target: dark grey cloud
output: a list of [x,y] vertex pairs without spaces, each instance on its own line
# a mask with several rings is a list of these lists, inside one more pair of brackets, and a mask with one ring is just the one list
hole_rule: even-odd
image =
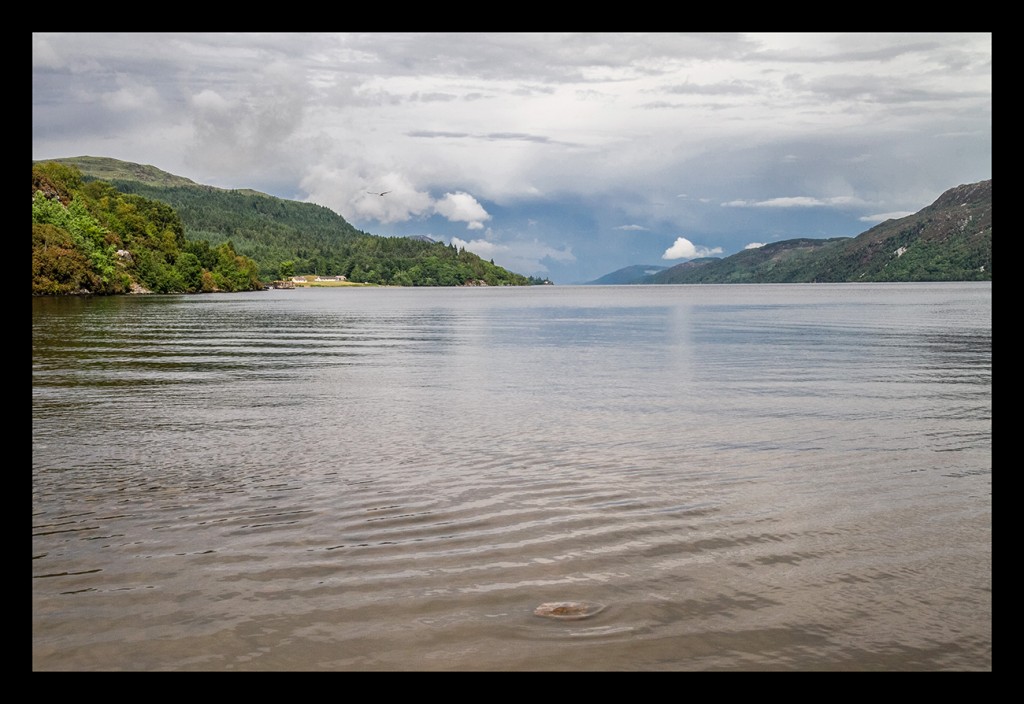
[[463,138],[472,136],[465,132],[452,132],[428,130],[412,130],[406,133],[406,134],[412,137],[433,138]]
[[505,133],[490,133],[474,134],[463,132],[453,132],[430,130],[412,130],[406,133],[410,137],[424,138],[473,139],[492,141],[523,141],[544,144],[554,143],[551,139],[545,136],[511,132]]
[[[886,62],[909,54],[926,53],[930,54],[944,47],[943,43],[936,41],[926,41],[892,42],[892,35],[888,39],[878,36],[853,34],[836,36],[833,43],[816,44],[814,49],[809,49],[799,46],[785,50],[755,50],[744,58],[760,62],[806,63],[822,64],[827,63],[846,64],[864,62]],[[886,42],[886,45],[871,49],[851,48],[851,44],[863,41],[870,43],[876,39]]]

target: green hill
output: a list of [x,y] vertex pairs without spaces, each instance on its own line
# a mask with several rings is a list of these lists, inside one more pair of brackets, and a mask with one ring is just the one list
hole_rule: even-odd
[[605,275],[597,279],[586,283],[586,285],[614,285],[631,284],[636,283],[643,279],[648,278],[653,274],[664,270],[666,267],[662,265],[632,265],[615,271]]
[[954,187],[942,194],[933,204],[910,216],[884,222],[857,236],[821,239],[800,238],[781,241],[742,251],[727,257],[694,259],[649,275],[636,275],[638,267],[627,267],[599,279],[595,283],[662,284],[729,283],[883,282],[888,281],[992,281],[991,180]]
[[252,190],[228,190],[200,184],[153,167],[106,158],[85,156],[50,160],[80,170],[84,182],[102,180],[120,192],[167,204],[179,215],[187,241],[203,241],[211,247],[230,245],[237,254],[254,260],[260,280],[267,282],[297,274],[343,275],[353,282],[411,286],[455,286],[470,282],[491,285],[526,285],[538,282],[483,260],[478,255],[441,243],[416,238],[375,236],[358,230],[339,215],[320,205],[282,199]]
[[32,294],[39,295],[199,292],[255,290],[261,288],[255,261],[236,253],[229,241],[213,247],[204,241],[186,239],[180,216],[165,203],[119,192],[105,181],[85,182],[80,171],[74,167],[54,162],[41,162],[32,166]]
[[992,226],[991,179],[978,183],[958,186],[942,194],[933,204],[910,216],[884,222],[853,238],[797,239],[783,241],[748,250],[695,267],[676,266],[651,276],[650,283],[763,283],[909,281],[992,281]]
[[195,182],[183,177],[173,175],[150,165],[142,165],[104,157],[82,156],[70,158],[54,159],[53,161],[76,167],[83,174],[92,179],[97,179],[110,182],[115,181],[133,181],[160,186],[198,186]]

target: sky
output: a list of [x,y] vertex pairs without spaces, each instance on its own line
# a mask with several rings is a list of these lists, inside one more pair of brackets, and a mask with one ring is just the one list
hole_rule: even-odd
[[669,267],[701,256],[721,257],[783,239],[855,236],[888,219],[913,214],[955,186],[992,178],[992,35],[988,33],[223,33],[37,33],[32,34],[32,159],[99,156],[146,164],[212,187],[255,189],[277,197],[325,205],[362,231],[381,236],[426,236],[463,248],[519,274],[549,278],[557,284],[585,283],[632,264]]

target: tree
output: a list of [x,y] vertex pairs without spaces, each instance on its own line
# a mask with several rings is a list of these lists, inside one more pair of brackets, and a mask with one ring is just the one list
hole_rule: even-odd
[[174,266],[178,273],[178,275],[184,286],[186,292],[193,293],[202,290],[202,275],[203,271],[202,266],[197,256],[190,252],[183,252],[178,256]]

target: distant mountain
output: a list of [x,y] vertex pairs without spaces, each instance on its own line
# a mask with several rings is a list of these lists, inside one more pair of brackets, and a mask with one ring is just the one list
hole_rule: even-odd
[[585,282],[585,285],[618,285],[639,283],[643,279],[647,278],[667,268],[665,266],[655,265],[632,265],[607,274],[593,281]]
[[814,280],[814,276],[806,273],[814,258],[823,250],[851,238],[838,238],[822,239],[800,238],[772,243],[758,248],[747,249],[725,258],[708,258],[681,263],[649,278],[644,283],[658,284],[711,283],[791,282]]
[[803,238],[781,241],[742,251],[728,257],[692,260],[631,281],[611,281],[605,280],[638,267],[628,267],[598,279],[594,283],[672,284],[715,283],[780,283],[902,281],[992,281],[991,179],[977,183],[957,186],[943,193],[933,204],[910,216],[884,222],[857,236],[822,239]]

